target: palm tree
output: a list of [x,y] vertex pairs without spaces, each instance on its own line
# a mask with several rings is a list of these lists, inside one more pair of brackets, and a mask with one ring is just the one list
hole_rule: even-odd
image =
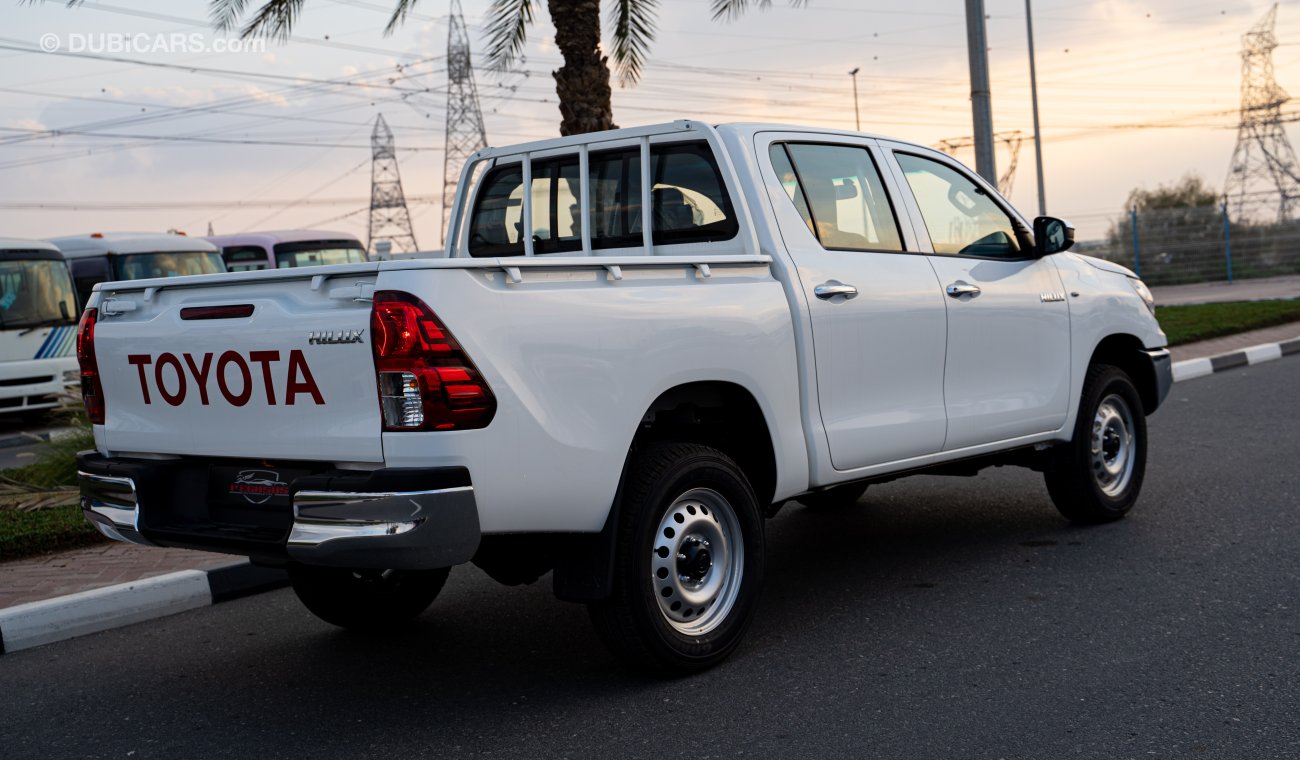
[[[639,80],[655,30],[655,16],[660,0],[607,0],[609,22],[612,27],[612,49],[608,57],[601,52],[601,0],[546,0],[547,10],[556,29],[555,41],[565,63],[553,73],[562,118],[560,128],[562,136],[615,128],[612,111],[609,60],[611,56],[622,85],[631,86]],[[287,38],[301,15],[306,0],[267,0],[240,25],[249,0],[210,0],[211,17],[218,28],[226,30],[239,26],[242,37]],[[507,69],[520,55],[542,0],[493,0],[488,13],[488,64],[498,71]],[[735,20],[751,7],[767,9],[773,0],[709,0],[714,20]],[[404,22],[420,0],[397,0],[384,34],[390,34]],[[807,0],[789,0],[792,6],[800,6]]]

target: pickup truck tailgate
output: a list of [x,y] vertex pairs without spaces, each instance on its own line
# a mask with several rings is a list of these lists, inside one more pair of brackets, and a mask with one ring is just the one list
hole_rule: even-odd
[[102,444],[112,452],[198,455],[220,457],[372,462],[383,461],[380,414],[371,349],[369,292],[375,280],[374,271],[324,278],[318,268],[295,278],[258,278],[142,289],[131,283],[115,283],[102,293],[94,342],[106,407]]

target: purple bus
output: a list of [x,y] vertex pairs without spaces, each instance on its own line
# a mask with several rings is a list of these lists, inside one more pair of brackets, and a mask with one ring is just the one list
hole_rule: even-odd
[[286,230],[210,236],[203,238],[219,248],[228,271],[245,271],[365,262],[369,260],[365,248],[357,238],[345,233],[316,230]]

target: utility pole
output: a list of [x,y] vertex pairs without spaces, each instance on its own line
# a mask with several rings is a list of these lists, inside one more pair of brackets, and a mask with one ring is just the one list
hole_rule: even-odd
[[996,184],[997,180],[992,134],[991,95],[989,80],[984,5],[983,0],[966,0],[966,14],[971,87],[971,94],[976,170],[990,184]]
[[1039,216],[1046,216],[1046,209],[1042,154],[1037,91],[1031,4],[1031,0],[1026,0],[1026,16],[1027,30],[1033,118],[1033,132],[1036,160]]
[[860,67],[855,67],[849,74],[852,78],[853,82],[855,121],[855,127],[857,131],[861,131],[858,94],[857,81],[856,77],[860,70]]

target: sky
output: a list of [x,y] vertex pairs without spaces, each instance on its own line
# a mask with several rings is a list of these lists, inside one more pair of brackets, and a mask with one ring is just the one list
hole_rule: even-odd
[[[367,237],[372,123],[381,113],[395,134],[403,183],[421,249],[438,248],[443,174],[448,1],[423,0],[400,31],[383,36],[392,0],[309,0],[291,42],[240,51],[237,38],[210,28],[207,0],[89,0],[80,6],[0,0],[0,237],[47,237],[96,231],[180,229],[192,235],[317,226]],[[1221,189],[1234,145],[1240,99],[1241,37],[1272,5],[1262,0],[1034,0],[1033,11],[1047,211],[1075,222],[1080,240],[1102,238],[1135,187],[1153,188],[1196,172]],[[862,130],[931,146],[972,134],[964,3],[918,0],[905,4],[871,0],[811,0],[796,9],[781,2],[728,23],[711,21],[707,0],[660,0],[656,36],[643,77],[634,87],[614,83],[614,117],[621,127],[692,118],[713,122],[762,121],[854,128],[853,81],[847,72],[856,67]],[[543,1],[521,62],[508,72],[487,71],[482,58],[487,0],[464,0],[489,144],[500,145],[558,136],[559,117],[551,72],[561,64]],[[1029,217],[1037,212],[1025,7],[1019,0],[986,0],[994,131],[1012,138],[998,143],[998,171],[1008,168],[1016,131],[1021,137],[1010,200]],[[1274,64],[1280,86],[1300,94],[1300,1],[1279,6]],[[955,155],[970,166],[974,154],[966,147]],[[1300,126],[1286,127],[1292,142],[1300,141]]]

